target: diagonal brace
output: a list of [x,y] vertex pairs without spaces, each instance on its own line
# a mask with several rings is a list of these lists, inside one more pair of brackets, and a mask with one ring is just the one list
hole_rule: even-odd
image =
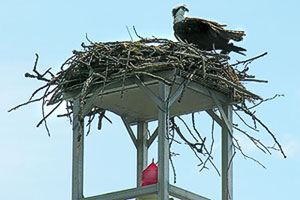
[[180,86],[174,93],[173,95],[169,100],[169,105],[171,106],[182,93],[184,89],[185,88],[187,87],[190,81],[189,79],[188,79],[184,81]]
[[131,128],[129,124],[125,118],[126,117],[121,116],[121,118],[130,136],[132,141],[134,144],[137,149],[137,140],[132,129]]
[[96,98],[98,97],[100,92],[101,92],[102,88],[101,86],[99,89],[98,87],[98,89],[94,91],[93,95],[89,98],[88,99],[86,103],[83,107],[82,111],[82,115],[83,117],[87,115],[91,110],[93,106],[93,102],[94,103]]
[[157,127],[148,140],[147,145],[148,149],[150,147],[153,142],[156,138],[158,134],[158,127]]
[[207,110],[206,109],[207,114],[209,114],[213,119],[214,120],[222,127],[225,127],[225,125],[221,118],[211,109]]
[[151,89],[150,89],[137,77],[138,78],[134,79],[134,81],[139,87],[139,88],[145,92],[151,100],[161,108],[165,107],[163,106],[163,102],[160,97],[156,96]]
[[232,123],[230,123],[226,115],[221,103],[220,102],[213,91],[209,91],[209,92],[215,103],[217,107],[218,108],[221,115],[221,117],[223,121],[225,127],[223,128],[227,128],[226,129],[232,136],[233,130],[230,128],[232,127]]

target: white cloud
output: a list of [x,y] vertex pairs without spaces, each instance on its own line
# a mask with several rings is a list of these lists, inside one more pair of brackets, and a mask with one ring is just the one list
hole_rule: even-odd
[[258,150],[256,146],[252,143],[252,141],[245,136],[239,133],[237,134],[235,134],[234,137],[238,140],[239,144],[241,147],[244,153],[250,153]]
[[298,138],[292,137],[291,135],[287,135],[284,139],[282,143],[282,146],[288,158],[299,158],[300,148],[300,139]]

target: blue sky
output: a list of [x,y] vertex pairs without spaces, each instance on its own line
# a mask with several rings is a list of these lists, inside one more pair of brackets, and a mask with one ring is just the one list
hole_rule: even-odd
[[[204,1],[200,0],[186,1],[169,0],[165,1],[56,1],[13,0],[0,3],[0,70],[1,76],[0,125],[0,189],[1,199],[16,200],[21,199],[26,200],[71,199],[71,127],[67,119],[51,117],[49,123],[52,135],[48,137],[44,127],[35,127],[41,116],[41,105],[37,103],[21,108],[13,113],[7,113],[8,109],[28,99],[32,91],[42,84],[36,81],[24,78],[24,72],[31,72],[36,53],[40,54],[39,67],[41,71],[50,67],[57,73],[61,64],[71,55],[73,49],[79,50],[81,42],[86,41],[85,34],[93,41],[113,41],[130,40],[126,27],[136,26],[139,34],[145,37],[153,36],[174,39],[172,27],[171,9],[181,3],[187,4],[190,10],[188,15],[213,20],[228,24],[228,28],[246,30],[247,37],[239,44],[247,49],[247,59],[268,50],[268,55],[252,63],[250,72],[259,78],[269,80],[269,84],[246,84],[248,88],[264,97],[269,97],[277,93],[286,95],[260,106],[257,113],[276,135],[289,157],[285,159],[276,151],[270,156],[258,152],[243,137],[239,138],[246,152],[263,162],[267,169],[261,167],[238,154],[234,162],[234,198],[246,200],[259,199],[298,199],[300,182],[300,136],[299,119],[300,83],[299,79],[300,69],[298,64],[300,40],[299,12],[300,2],[296,0],[281,1],[277,0],[251,1],[229,0]],[[106,122],[102,131],[96,131],[96,124],[91,134],[86,138],[85,171],[85,196],[93,195],[135,186],[135,150],[118,116],[108,114],[113,121],[113,126]],[[182,154],[174,159],[177,167],[177,185],[212,199],[220,199],[220,179],[212,169],[199,173],[198,163],[185,146],[178,146],[174,149]],[[271,140],[264,131],[255,134],[271,144]],[[151,148],[149,159],[156,156],[155,145]],[[218,153],[220,149],[217,139],[215,160],[218,165]],[[203,115],[203,123],[210,127],[210,119]],[[232,61],[245,59],[238,55],[232,55]],[[63,112],[62,108],[56,114]],[[204,132],[210,129],[204,127]]]

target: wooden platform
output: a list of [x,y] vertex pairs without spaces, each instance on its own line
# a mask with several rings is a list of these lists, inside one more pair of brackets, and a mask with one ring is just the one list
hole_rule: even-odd
[[[157,109],[157,105],[154,99],[149,97],[149,95],[158,96],[158,81],[146,76],[141,76],[141,80],[137,80],[135,77],[126,79],[126,81],[120,80],[116,80],[106,84],[104,90],[101,84],[89,94],[90,99],[87,104],[86,108],[84,109],[84,113],[88,113],[93,106],[108,110],[116,114],[125,118],[130,124],[134,124],[139,121],[147,122],[157,120],[158,113]],[[210,94],[213,92],[220,101],[227,104],[232,104],[236,103],[233,97],[223,93],[212,90],[196,81],[189,81],[179,76],[175,76],[175,70],[169,70],[156,73],[155,75],[171,82],[174,81],[174,84],[171,88],[170,98],[177,91],[181,89],[184,91],[174,102],[170,108],[170,116],[180,115],[216,108],[216,105]],[[73,99],[81,92],[79,91],[76,93],[71,93],[65,94],[65,99]],[[143,87],[144,85],[144,90],[140,88]]]

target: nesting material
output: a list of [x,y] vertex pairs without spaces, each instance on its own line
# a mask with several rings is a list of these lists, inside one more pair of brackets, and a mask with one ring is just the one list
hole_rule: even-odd
[[[171,70],[175,71],[175,75],[198,83],[206,87],[220,92],[236,100],[237,104],[233,105],[233,111],[243,124],[251,130],[258,131],[257,124],[261,125],[271,137],[275,143],[272,148],[265,145],[258,139],[248,134],[248,132],[240,128],[238,124],[233,124],[233,128],[243,134],[259,149],[265,153],[271,154],[270,149],[275,149],[281,152],[284,157],[286,157],[280,144],[269,128],[257,117],[254,108],[266,101],[271,100],[282,95],[276,95],[271,98],[263,99],[258,95],[246,89],[243,84],[247,81],[264,82],[268,81],[255,79],[255,75],[248,75],[249,64],[253,61],[267,54],[267,52],[253,58],[231,64],[229,56],[213,51],[204,51],[197,49],[194,45],[171,41],[167,39],[155,38],[147,39],[139,37],[140,41],[103,42],[97,43],[91,42],[87,45],[82,43],[83,49],[79,51],[74,50],[73,55],[64,62],[61,67],[59,72],[55,74],[51,73],[51,68],[42,73],[37,70],[37,65],[39,56],[36,53],[36,59],[33,69],[33,73],[26,73],[25,77],[34,78],[46,83],[34,91],[28,101],[14,107],[10,111],[14,110],[22,106],[35,102],[42,101],[42,112],[43,116],[37,126],[40,126],[43,122],[49,135],[50,135],[46,120],[64,102],[66,102],[66,113],[57,116],[69,116],[71,121],[72,109],[72,101],[69,101],[73,94],[80,98],[80,109],[81,111],[89,96],[96,89],[101,92],[100,87],[104,91],[106,85],[111,83],[116,80],[121,81],[124,86],[127,79],[136,77],[140,82],[145,77],[155,80],[163,81],[166,84],[172,85],[172,79],[160,76],[158,72]],[[101,122],[103,118],[109,120],[105,115],[105,109],[94,106],[88,114],[88,127],[98,114],[98,129],[101,129]],[[209,156],[211,152],[199,152],[206,158],[203,160],[198,156],[203,170],[208,160],[214,165]],[[261,163],[245,154],[242,150],[236,138],[232,135],[234,148],[240,151],[242,155],[255,161]],[[186,144],[197,151],[197,142],[188,141],[183,134],[178,133]],[[45,107],[49,105],[53,105],[52,110],[45,114]],[[251,119],[252,125],[245,121],[243,116],[247,116]],[[205,139],[200,138],[199,141],[202,141],[202,146],[206,147]],[[126,87],[122,87],[120,94],[121,96]],[[172,118],[173,126],[177,127],[175,122]],[[41,97],[35,97],[42,92]],[[213,141],[210,149],[213,149]]]
[[163,81],[168,84],[171,83],[161,77],[154,75],[155,72],[174,69],[176,70],[176,75],[191,79],[207,87],[221,92],[228,95],[234,95],[242,100],[247,99],[261,99],[259,96],[247,90],[241,83],[241,82],[254,77],[247,74],[244,68],[239,72],[236,66],[246,64],[242,62],[234,64],[235,68],[229,64],[230,57],[216,52],[210,52],[199,50],[195,46],[165,39],[155,39],[144,39],[134,42],[129,41],[98,43],[91,43],[88,45],[82,44],[83,50],[79,51],[74,50],[73,54],[62,66],[60,71],[51,79],[50,83],[57,86],[53,91],[49,104],[57,103],[63,99],[63,94],[81,90],[84,97],[93,88],[117,79],[121,79],[125,81],[127,77],[142,76],[146,76]]

